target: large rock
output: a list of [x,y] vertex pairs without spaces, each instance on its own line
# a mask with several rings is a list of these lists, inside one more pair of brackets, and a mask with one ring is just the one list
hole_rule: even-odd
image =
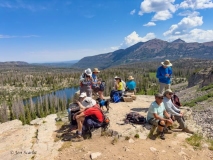
[[39,119],[34,120],[31,124],[36,124],[35,126],[33,125],[25,125],[23,126],[21,121],[17,120],[15,120],[0,124],[0,159],[5,160],[13,160],[11,159],[21,160],[26,159],[26,160],[30,159],[39,160],[54,159],[54,158],[58,153],[58,149],[61,147],[62,141],[54,142],[54,138],[53,134],[57,129],[55,123],[55,118],[58,117],[54,114],[50,115],[45,118]]
[[22,126],[22,124],[20,121],[16,120],[8,122],[7,122],[0,125],[0,127],[2,130],[0,134],[0,159],[4,160],[17,159],[15,160],[31,159],[36,153],[32,148],[32,138],[36,136],[35,135],[36,130],[34,126],[30,126],[28,125]]
[[193,74],[189,79],[188,87],[193,87],[191,86],[199,85],[201,87],[206,86],[212,83],[213,83],[213,67],[208,68],[204,69],[203,69],[198,72]]

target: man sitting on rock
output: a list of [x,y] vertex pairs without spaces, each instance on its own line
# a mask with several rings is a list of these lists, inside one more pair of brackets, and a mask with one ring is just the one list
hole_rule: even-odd
[[172,102],[171,100],[173,93],[171,89],[167,89],[164,93],[164,97],[163,102],[165,106],[166,110],[171,116],[174,122],[174,120],[177,120],[178,124],[179,122],[180,127],[182,130],[182,131],[193,134],[194,132],[189,130],[187,127],[183,118],[183,113],[177,108],[175,106]]
[[160,132],[160,138],[164,140],[165,139],[164,134],[165,130],[163,129],[165,128],[172,125],[173,122],[169,115],[166,111],[163,101],[163,94],[159,93],[155,95],[155,101],[151,103],[151,104],[148,110],[147,119],[148,123],[150,124],[158,127],[158,132]]
[[[82,132],[83,126],[86,128],[90,127],[91,128],[97,128],[101,127],[102,123],[104,119],[104,115],[102,113],[100,108],[98,104],[94,105],[95,106],[88,108],[84,108],[86,109],[82,110],[76,114],[73,118],[74,119],[76,119],[78,127],[77,135],[77,139],[78,138],[82,140]],[[80,102],[76,102],[80,105],[78,106],[81,106],[81,104]]]
[[135,93],[136,83],[134,80],[134,77],[130,76],[129,75],[128,80],[126,83],[126,91],[128,92]]

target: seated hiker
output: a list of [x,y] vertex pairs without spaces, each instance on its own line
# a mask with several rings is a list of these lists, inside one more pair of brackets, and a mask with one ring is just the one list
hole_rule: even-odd
[[124,90],[123,85],[121,78],[116,76],[115,79],[114,88],[115,86],[114,90],[112,90],[110,94],[111,100],[112,98],[115,93],[118,93],[120,97],[121,97],[123,93],[123,88]]
[[98,93],[100,99],[104,99],[103,93],[104,89],[104,87],[101,87],[102,79],[99,78],[99,80],[97,76],[100,71],[99,72],[98,68],[94,68],[92,75],[93,85],[92,83],[92,88],[95,93]]
[[92,83],[92,72],[90,68],[89,68],[85,70],[80,77],[80,95],[82,92],[86,92],[87,96],[88,97],[92,97],[92,87],[91,89]]
[[78,100],[74,100],[77,102],[70,104],[70,107],[68,113],[69,115],[68,116],[71,123],[71,130],[77,129],[76,128],[77,123],[74,119],[73,121],[73,116],[78,112],[81,110],[85,110],[83,109],[88,108],[95,106],[93,105],[96,105],[96,101],[90,97],[87,97],[86,93],[85,92],[81,93],[79,97],[79,102]]
[[166,131],[166,127],[171,126],[173,122],[166,110],[163,101],[163,94],[159,93],[157,94],[155,94],[155,101],[151,103],[151,104],[148,110],[147,119],[148,123],[150,124],[158,127],[158,132],[160,132],[160,138],[164,140],[165,139],[164,134],[167,130]]
[[79,97],[79,101],[76,101],[76,102],[80,108],[81,109],[89,108],[92,107],[97,104],[95,100],[90,97],[87,97],[86,93],[84,92],[82,93],[81,93]]
[[85,128],[89,128],[87,127],[93,128],[97,128],[102,126],[102,123],[104,119],[104,116],[100,109],[98,105],[97,104],[94,106],[89,108],[85,108],[87,109],[81,111],[74,116],[73,119],[76,119],[78,127],[77,134],[77,138],[82,139],[82,135],[83,125],[84,127]]
[[130,77],[129,75],[128,80],[126,83],[126,91],[131,92],[133,92],[134,94],[136,86],[136,82],[135,82],[133,77],[131,75]]
[[166,110],[171,116],[174,122],[174,119],[175,121],[176,119],[180,126],[180,129],[182,129],[182,131],[193,134],[195,132],[190,131],[187,127],[184,120],[183,115],[183,114],[178,108],[177,109],[173,103],[172,104],[171,98],[173,94],[172,90],[171,89],[167,89],[164,93],[164,97],[163,102],[165,106]]

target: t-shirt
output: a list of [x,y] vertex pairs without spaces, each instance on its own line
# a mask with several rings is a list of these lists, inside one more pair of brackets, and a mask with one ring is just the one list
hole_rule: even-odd
[[148,122],[151,118],[155,118],[153,114],[154,113],[155,113],[159,116],[163,118],[164,116],[165,107],[163,101],[159,106],[156,102],[152,102],[148,110],[147,119]]
[[126,86],[129,90],[134,90],[136,88],[136,84],[135,81],[131,80],[129,81],[127,81]]
[[87,108],[93,107],[96,103],[96,101],[90,97],[86,97],[82,102],[82,105]]
[[120,86],[117,88],[117,90],[122,91],[123,89],[123,83],[121,82],[120,81],[118,85]]
[[99,109],[96,107],[92,107],[87,109],[84,111],[85,116],[95,116],[99,122],[103,122],[104,117],[103,116],[103,115],[100,110],[101,109]]

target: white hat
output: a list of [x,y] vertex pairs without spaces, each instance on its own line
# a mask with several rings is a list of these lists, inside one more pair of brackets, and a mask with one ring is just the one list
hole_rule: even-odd
[[116,76],[115,75],[114,79],[122,79],[120,77]]
[[85,70],[86,75],[91,76],[92,76],[92,72],[90,68],[89,68]]
[[79,97],[83,97],[82,98],[87,96],[85,92],[82,92]]
[[160,63],[164,66],[168,66],[166,67],[172,66],[172,65],[169,60],[166,60],[163,62]]

